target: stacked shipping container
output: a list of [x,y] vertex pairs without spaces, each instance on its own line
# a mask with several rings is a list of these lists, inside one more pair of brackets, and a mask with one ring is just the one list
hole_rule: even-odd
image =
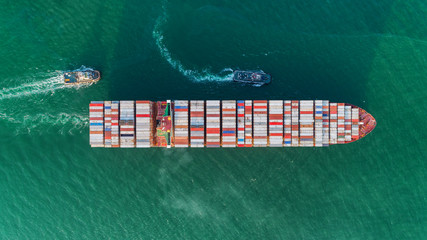
[[120,126],[120,147],[123,148],[131,148],[135,147],[135,123],[134,116],[135,118],[134,109],[134,101],[120,101],[120,122],[119,120]]
[[136,147],[139,148],[144,148],[151,147],[152,143],[152,133],[151,135],[152,129],[152,112],[151,114],[152,108],[151,104],[152,105],[150,101],[136,101]]
[[253,131],[254,141],[253,146],[256,147],[265,147],[268,145],[267,132],[268,128],[267,119],[267,101],[265,100],[254,100],[253,103]]
[[344,110],[345,124],[344,128],[345,134],[345,140],[346,142],[350,142],[351,140],[351,119],[352,115],[351,110],[351,106],[347,105],[346,104]]
[[322,116],[323,112],[322,107],[323,109],[323,101],[321,100],[316,100],[315,103],[315,113],[314,111],[315,119],[315,145],[316,147],[320,147],[323,146],[323,118]]
[[112,137],[111,132],[111,101],[104,101],[104,143],[106,148],[110,148],[112,146],[111,137]]
[[337,144],[337,131],[338,127],[337,122],[338,117],[337,116],[337,103],[330,103],[330,127],[329,125],[330,131],[330,144]]
[[301,101],[300,102],[300,146],[312,146],[314,145],[313,132],[314,125],[313,112],[313,101],[311,100],[305,100]]
[[344,144],[345,142],[345,136],[344,127],[345,123],[344,108],[344,103],[338,103],[338,141],[337,139],[338,144]]
[[285,100],[284,103],[284,146],[291,146],[292,136],[292,127],[291,112],[292,114],[291,101],[289,100]]
[[325,146],[329,146],[329,102],[328,100],[324,100],[322,104],[323,104],[322,109],[323,115],[322,113],[323,122],[322,141],[322,145]]
[[236,145],[236,101],[234,100],[223,100],[222,103],[222,147],[235,147]]
[[291,146],[295,147],[299,146],[299,101],[297,101],[293,100],[291,103],[291,128],[292,132]]
[[111,108],[111,139],[112,147],[117,148],[115,147],[120,147],[119,136],[119,101],[112,101]]
[[190,135],[191,133],[190,140],[190,146],[193,147],[204,147],[204,141],[205,137],[204,128],[205,130],[204,121],[204,101],[202,100],[191,100],[190,103]]
[[177,100],[175,101],[174,102],[174,141],[175,147],[188,147],[189,141],[188,120],[188,101],[186,100]]
[[283,101],[281,100],[270,100],[269,103],[269,146],[272,147],[282,147],[283,145]]
[[358,140],[359,138],[359,108],[355,107],[357,108],[352,108],[352,140]]
[[206,103],[206,146],[209,147],[220,147],[220,123],[221,125],[220,116],[220,101],[218,100],[207,100]]
[[104,129],[103,125],[104,121],[104,112],[103,101],[92,101],[89,106],[89,111],[90,133],[90,143],[91,147],[104,147]]
[[238,133],[237,138],[238,147],[244,147],[245,145],[245,104],[243,100],[239,100],[238,102],[237,100],[237,127]]
[[250,100],[245,100],[245,147],[252,147],[253,145],[253,133],[252,131],[253,127],[252,120],[252,101]]

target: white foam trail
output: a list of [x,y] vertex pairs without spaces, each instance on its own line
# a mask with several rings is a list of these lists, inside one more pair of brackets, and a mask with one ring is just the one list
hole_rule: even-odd
[[14,98],[31,95],[43,93],[67,87],[62,83],[62,75],[56,75],[58,76],[51,77],[47,79],[39,81],[26,83],[19,86],[8,88],[3,88],[0,92],[0,100]]
[[163,10],[163,14],[157,19],[153,30],[152,35],[155,40],[157,46],[162,56],[173,68],[181,73],[185,76],[192,80],[200,82],[201,81],[231,81],[233,76],[233,69],[229,68],[225,68],[218,74],[213,74],[207,69],[200,71],[185,68],[185,66],[178,60],[173,58],[169,50],[166,46],[163,41],[164,37],[160,27],[167,22],[168,17],[166,13],[166,9],[165,5],[166,1],[164,1],[162,6]]
[[5,120],[13,124],[17,124],[15,129],[17,134],[22,133],[30,133],[34,131],[40,130],[44,132],[53,129],[61,133],[67,132],[71,134],[75,131],[81,131],[87,127],[89,123],[89,118],[78,114],[73,114],[65,113],[53,114],[41,113],[33,115],[28,115],[21,117],[12,117],[7,115],[3,113],[0,113],[0,119]]
[[[88,87],[94,83],[75,85],[65,85],[63,81],[63,76],[62,71],[56,71],[50,74],[51,76],[46,79],[38,81],[29,82],[15,87],[6,88],[0,89],[0,100],[7,99],[16,98],[25,96],[29,96],[43,93],[52,92],[52,93],[56,90],[67,88],[74,88],[78,89],[84,87]],[[75,71],[92,70],[94,69],[84,67],[86,66],[81,66],[80,68],[73,70],[68,71]]]
[[84,126],[87,125],[89,119],[87,117],[76,114],[61,113],[57,114],[44,114],[40,113],[35,115],[29,116],[24,116],[22,123],[27,126],[35,123],[38,124],[47,124],[51,126],[61,126],[67,124],[69,124],[76,125],[76,124]]

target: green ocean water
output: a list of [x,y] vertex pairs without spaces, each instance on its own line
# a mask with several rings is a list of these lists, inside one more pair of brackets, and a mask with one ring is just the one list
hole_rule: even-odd
[[[427,239],[427,207],[426,124],[427,113],[427,3],[421,0],[301,1],[225,1],[221,0],[177,1],[122,0],[110,1],[14,1],[2,0],[0,7],[0,239]],[[370,135],[354,143],[321,148],[187,149],[90,149],[88,132],[88,103],[92,100],[133,100],[138,99],[160,100],[171,99],[322,99],[355,104],[373,114],[378,125]],[[61,84],[61,72],[83,66],[101,70],[103,79],[97,84],[87,87],[66,87]],[[273,76],[273,84],[260,88],[232,84],[229,79],[230,70],[261,68]]]

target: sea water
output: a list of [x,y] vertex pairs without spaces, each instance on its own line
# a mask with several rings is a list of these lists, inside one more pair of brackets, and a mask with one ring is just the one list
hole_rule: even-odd
[[[3,1],[0,10],[0,239],[427,239],[426,117],[427,75],[427,7],[424,1],[363,0],[359,1],[276,1],[272,0],[236,1],[175,1],[123,0],[109,1]],[[370,135],[354,143],[323,148],[167,149],[93,149],[89,147],[88,104],[91,100],[163,100],[168,99],[270,99],[297,100],[322,99],[353,104],[364,108],[377,119],[377,127]],[[61,84],[63,71],[77,69],[83,65],[101,70],[102,80],[89,87],[67,87]],[[261,69],[273,76],[272,84],[258,88],[236,84],[229,80],[234,69]]]

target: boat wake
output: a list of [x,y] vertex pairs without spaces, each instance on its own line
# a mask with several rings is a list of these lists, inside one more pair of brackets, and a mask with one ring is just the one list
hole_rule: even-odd
[[206,69],[199,71],[191,69],[187,69],[178,59],[174,59],[171,53],[164,43],[164,38],[163,33],[160,29],[167,21],[168,15],[167,17],[166,9],[165,5],[166,1],[163,1],[163,14],[156,21],[152,34],[161,55],[173,68],[181,73],[188,78],[192,80],[197,82],[210,81],[219,81],[217,82],[225,81],[231,81],[233,77],[233,69],[229,68],[225,68],[217,74],[212,73],[210,70]]
[[[74,132],[82,132],[87,128],[89,119],[82,114],[59,112],[49,112],[49,106],[52,106],[52,101],[56,103],[57,99],[45,99],[44,96],[52,95],[61,89],[74,89],[85,88],[92,84],[74,85],[64,85],[63,75],[62,71],[56,71],[50,73],[37,75],[27,80],[20,80],[21,85],[0,88],[0,120],[7,125],[12,125],[16,135],[21,134],[53,132],[74,134]],[[73,71],[88,69],[83,66]],[[18,80],[9,81],[8,85],[11,85]],[[41,95],[43,98],[36,98],[37,95]],[[70,107],[66,109],[73,111]]]
[[[57,90],[67,88],[74,88],[78,89],[78,88],[90,86],[92,84],[70,85],[65,85],[63,81],[63,75],[62,71],[56,71],[51,73],[44,77],[45,79],[37,81],[30,81],[21,85],[13,87],[5,88],[0,89],[0,100],[16,98],[35,95],[45,93],[53,93]],[[83,66],[78,69],[71,71],[80,71],[92,69]]]
[[5,120],[11,124],[15,125],[15,134],[28,134],[41,131],[41,132],[45,133],[50,131],[54,131],[62,134],[66,133],[73,134],[76,132],[81,132],[87,128],[89,121],[88,117],[77,114],[62,113],[56,114],[41,113],[33,115],[28,115],[21,117],[14,117],[7,115],[3,113],[0,113],[0,119]]
[[8,88],[4,88],[0,90],[0,100],[20,97],[49,92],[66,87],[63,83],[62,74],[57,73],[56,76],[49,77],[49,78],[44,80],[32,82],[25,83],[19,86]]

